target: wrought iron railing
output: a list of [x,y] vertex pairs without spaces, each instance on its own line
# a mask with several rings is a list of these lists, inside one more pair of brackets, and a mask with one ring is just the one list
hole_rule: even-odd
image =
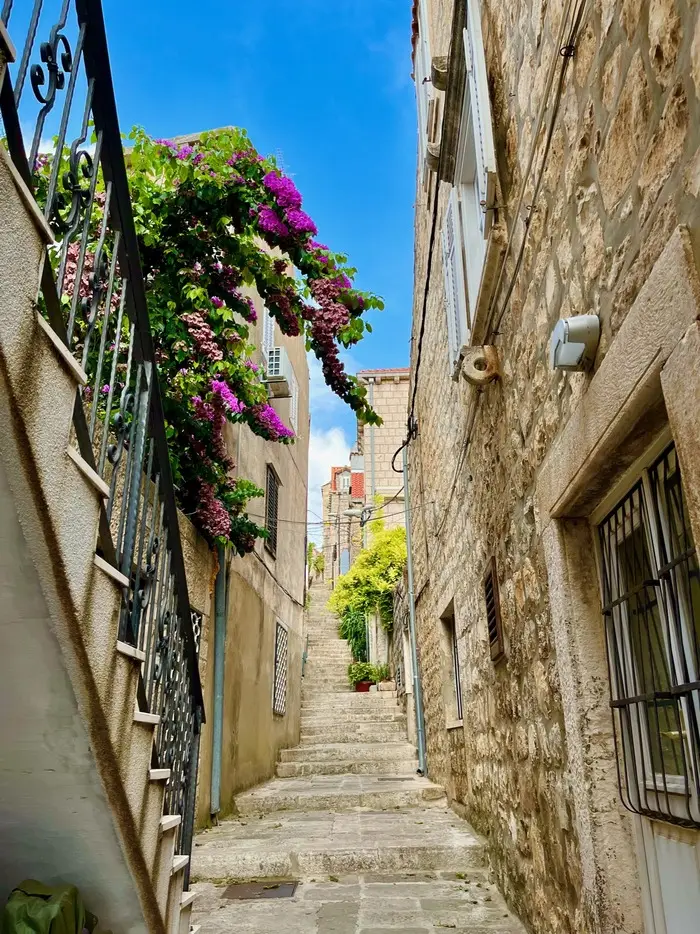
[[99,551],[124,577],[119,637],[143,651],[139,691],[140,708],[161,715],[154,744],[153,766],[171,769],[165,793],[165,812],[182,815],[178,851],[191,852],[199,731],[204,716],[195,634],[190,607],[156,362],[111,75],[101,0],[37,1],[13,12],[13,0],[5,0],[1,16],[9,35],[27,35],[14,65],[6,71],[0,94],[4,141],[15,165],[55,235],[41,279],[41,312],[83,367],[89,381],[77,391],[74,413],[74,441],[81,455],[108,485],[109,495],[100,516]]

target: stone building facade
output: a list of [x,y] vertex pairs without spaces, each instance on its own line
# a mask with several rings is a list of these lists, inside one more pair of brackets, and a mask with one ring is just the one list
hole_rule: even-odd
[[[607,932],[678,934],[694,929],[700,916],[698,692],[700,611],[695,544],[700,541],[700,202],[700,5],[682,0],[592,0],[588,3],[420,0],[414,3],[413,46],[419,129],[411,386],[416,385],[415,434],[409,447],[415,598],[430,777],[444,784],[453,806],[487,837],[494,873],[511,905],[537,934]],[[560,318],[596,314],[601,335],[588,371],[552,369],[549,337]]]
[[[382,420],[382,426],[358,424],[358,449],[363,457],[365,476],[365,505],[373,507],[387,502],[387,508],[383,511],[385,526],[389,528],[404,524],[404,503],[402,491],[403,483],[401,473],[396,473],[392,468],[392,457],[404,440],[406,433],[406,418],[408,405],[409,373],[408,368],[361,370],[357,375],[360,382],[367,386],[370,403]],[[399,456],[396,467],[401,470],[401,460]]]
[[364,503],[364,475],[362,469],[352,469],[357,466],[358,456],[354,453],[350,458],[356,462],[352,465],[331,467],[331,478],[322,488],[323,549],[324,559],[324,579],[333,586],[340,575],[348,571],[362,545],[362,535],[360,531],[359,518],[345,515],[346,511],[352,508],[359,511]]

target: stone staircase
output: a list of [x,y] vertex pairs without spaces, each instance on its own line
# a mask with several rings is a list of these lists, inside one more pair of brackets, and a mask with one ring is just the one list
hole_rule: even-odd
[[[444,927],[465,931],[522,932],[519,923],[509,914],[498,892],[488,881],[483,841],[448,808],[443,789],[417,773],[416,749],[406,741],[406,722],[393,691],[353,693],[347,680],[350,648],[337,634],[337,619],[325,609],[329,593],[323,586],[312,589],[312,605],[307,614],[308,656],[302,692],[300,745],[281,752],[276,778],[235,798],[237,816],[198,836],[193,855],[193,877],[198,896],[195,918],[208,933],[242,929],[261,934],[284,931],[348,934],[383,930],[422,931]],[[264,892],[274,891],[280,879],[302,882],[293,898],[268,900]],[[260,898],[237,901],[229,884],[259,881]]]

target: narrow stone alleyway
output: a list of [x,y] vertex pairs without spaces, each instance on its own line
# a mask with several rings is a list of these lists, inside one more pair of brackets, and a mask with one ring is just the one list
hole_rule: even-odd
[[[417,932],[450,930],[477,934],[522,934],[522,926],[508,911],[497,889],[489,883],[482,840],[447,807],[443,789],[417,774],[416,749],[406,742],[406,723],[393,692],[352,693],[348,683],[349,647],[337,634],[337,620],[325,608],[328,590],[314,587],[308,614],[309,655],[303,689],[300,746],[282,751],[275,779],[236,798],[237,816],[198,836],[193,855],[193,877],[198,894],[194,919],[203,934],[227,932],[322,934],[379,934],[386,931]],[[262,898],[239,900],[233,897],[237,882],[262,882]],[[277,897],[276,881],[298,881],[294,897]]]

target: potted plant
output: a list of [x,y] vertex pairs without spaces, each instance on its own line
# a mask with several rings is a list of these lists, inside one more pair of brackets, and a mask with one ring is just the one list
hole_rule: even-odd
[[368,692],[372,684],[375,684],[375,666],[367,662],[353,662],[348,669],[348,675],[350,682],[354,687],[356,692]]

